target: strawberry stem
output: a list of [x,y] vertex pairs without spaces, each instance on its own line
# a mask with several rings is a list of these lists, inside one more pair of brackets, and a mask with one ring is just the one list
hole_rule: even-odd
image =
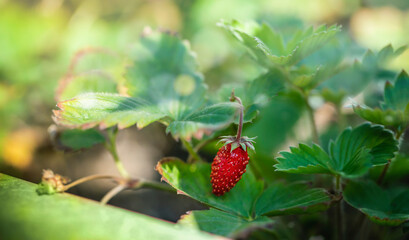
[[243,123],[244,107],[240,98],[236,96],[235,97],[234,90],[233,89],[231,96],[230,101],[237,101],[240,105],[240,115],[238,128],[237,133],[236,140],[239,142],[241,138]]

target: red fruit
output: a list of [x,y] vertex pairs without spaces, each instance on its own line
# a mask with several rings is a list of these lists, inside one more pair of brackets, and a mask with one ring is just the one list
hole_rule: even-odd
[[216,196],[220,196],[231,190],[241,178],[246,171],[246,167],[248,163],[249,159],[246,149],[245,151],[242,146],[238,146],[231,151],[231,147],[232,143],[229,143],[220,148],[212,164],[211,175],[211,180],[213,192]]

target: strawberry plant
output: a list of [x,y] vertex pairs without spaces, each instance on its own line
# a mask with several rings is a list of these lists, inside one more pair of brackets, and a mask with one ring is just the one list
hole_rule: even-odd
[[[285,36],[266,24],[243,24],[237,21],[221,21],[218,25],[231,37],[232,44],[250,56],[261,74],[246,82],[231,82],[222,84],[217,92],[209,90],[196,63],[196,57],[188,43],[173,33],[146,29],[138,42],[125,52],[115,53],[105,49],[86,49],[74,57],[68,73],[60,83],[57,93],[57,108],[53,113],[53,119],[62,130],[55,138],[64,148],[75,150],[88,148],[102,143],[111,154],[120,176],[94,175],[72,181],[49,170],[44,171],[42,182],[37,186],[0,174],[0,201],[4,207],[0,214],[2,220],[21,211],[32,225],[46,230],[49,238],[58,234],[60,228],[73,228],[68,238],[115,239],[142,238],[209,239],[221,236],[240,239],[297,239],[318,236],[337,239],[353,236],[385,238],[390,235],[396,238],[407,236],[409,190],[403,183],[409,172],[409,163],[407,147],[409,120],[409,75],[403,70],[397,74],[387,68],[387,62],[404,52],[405,46],[395,50],[389,44],[376,54],[369,50],[359,59],[352,59],[350,53],[342,48],[341,27],[337,25],[303,29]],[[185,195],[205,205],[208,210],[194,210],[187,213],[174,225],[139,214],[96,204],[64,193],[69,188],[87,181],[106,178],[118,184],[101,199],[102,205],[107,203],[124,189],[150,188]],[[144,128],[155,122],[163,123],[166,133],[182,144],[189,155],[186,159],[166,157],[158,161],[156,169],[164,182],[149,181],[132,177],[119,158],[116,146],[117,131],[130,127]],[[11,238],[24,238],[27,230],[6,231],[7,226],[0,226],[0,236]],[[331,109],[329,120],[322,124],[318,123],[326,106]],[[66,219],[52,209],[65,205]],[[86,56],[104,59],[99,65],[88,62]],[[28,204],[38,206],[33,211],[23,207]],[[380,83],[384,86],[382,98],[378,95]],[[369,107],[362,98],[373,99]],[[205,152],[210,153],[214,158],[203,157]],[[19,220],[13,217],[9,226]]]

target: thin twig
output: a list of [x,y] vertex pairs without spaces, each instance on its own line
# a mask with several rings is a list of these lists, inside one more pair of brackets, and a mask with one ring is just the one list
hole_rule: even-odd
[[110,200],[120,192],[127,188],[126,184],[119,184],[113,188],[101,199],[100,204],[103,205],[104,205],[110,201],[108,200]]
[[118,181],[119,179],[118,177],[109,175],[90,175],[76,180],[72,182],[71,183],[64,186],[64,191],[66,191],[71,188],[80,184],[84,183],[88,181],[99,179],[112,179]]

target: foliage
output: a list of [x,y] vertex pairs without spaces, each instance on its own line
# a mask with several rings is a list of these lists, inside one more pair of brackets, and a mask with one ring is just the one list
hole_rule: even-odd
[[[249,238],[257,236],[282,237],[281,222],[288,228],[295,224],[302,232],[290,231],[293,238],[314,237],[312,232],[324,229],[340,229],[339,238],[344,234],[351,234],[350,223],[361,212],[376,223],[405,229],[409,220],[407,207],[408,189],[399,185],[408,174],[407,144],[409,121],[409,76],[403,69],[399,74],[387,65],[404,52],[406,47],[394,49],[390,44],[378,51],[358,49],[359,54],[350,50],[359,47],[351,40],[347,40],[339,25],[299,28],[281,28],[269,20],[261,24],[222,20],[218,25],[220,29],[189,39],[208,45],[209,36],[229,35],[213,47],[213,51],[220,51],[220,63],[199,68],[198,61],[204,61],[192,49],[206,55],[208,48],[191,47],[190,43],[171,31],[144,29],[139,39],[130,48],[119,50],[112,46],[80,50],[73,58],[67,72],[59,82],[56,93],[57,109],[53,111],[53,119],[63,130],[56,140],[67,150],[81,150],[102,143],[111,154],[122,177],[108,177],[118,183],[100,202],[105,203],[122,190],[146,187],[182,194],[207,206],[208,210],[193,210],[182,216],[176,226],[134,213],[102,206],[62,193],[71,186],[87,181],[83,179],[69,183],[63,181],[57,186],[41,183],[36,194],[34,185],[0,174],[0,202],[5,210],[0,213],[0,236],[7,238],[25,238],[29,228],[40,229],[32,234],[33,238],[52,238],[70,229],[62,238],[146,238],[147,234],[155,238],[215,238],[197,230],[233,238]],[[155,122],[165,125],[167,133],[182,143],[189,155],[185,161],[175,157],[167,157],[158,162],[156,169],[167,184],[131,178],[120,161],[115,142],[117,130],[135,126],[140,130]],[[233,189],[221,197],[212,194],[210,179],[211,165],[203,157],[216,154],[218,146],[214,140],[222,135],[229,134],[238,122],[239,113],[244,114],[244,135],[257,138],[256,151],[251,153],[247,171]],[[371,99],[370,104],[353,102],[353,112],[343,109],[346,98],[362,95]],[[206,17],[196,15],[181,34],[184,38],[194,32]],[[199,1],[191,4],[193,9],[202,3],[203,8],[225,3]],[[327,211],[336,212],[336,216],[325,222],[321,220]],[[319,228],[309,231],[305,225],[307,221],[318,223]],[[38,44],[43,37],[34,30],[33,45]],[[346,215],[342,213],[346,202],[354,209]],[[379,85],[384,85],[382,98],[377,95]],[[6,55],[26,56],[24,53],[11,53],[6,51]],[[24,78],[16,74],[18,81],[25,85]],[[231,102],[239,96],[243,104]],[[50,25],[40,17],[33,20]],[[28,60],[35,61],[34,53],[30,53]],[[69,213],[62,215],[62,209],[70,209]],[[110,35],[109,42],[116,36],[114,31]],[[107,176],[91,176],[88,180]],[[335,237],[322,232],[325,238]],[[227,53],[229,48],[239,53]],[[347,232],[342,232],[347,222]],[[333,111],[321,111],[327,107]],[[389,185],[381,186],[386,180]],[[355,115],[370,122],[364,122]]]

